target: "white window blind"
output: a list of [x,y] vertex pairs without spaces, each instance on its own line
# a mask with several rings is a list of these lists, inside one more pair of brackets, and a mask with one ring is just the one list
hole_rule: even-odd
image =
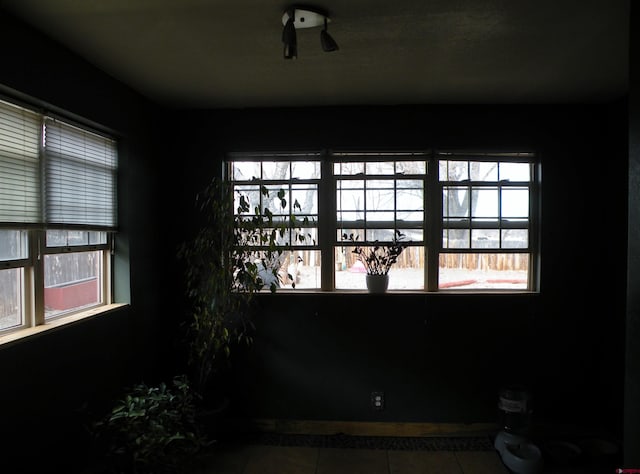
[[35,112],[4,102],[0,101],[0,223],[38,223],[42,221],[41,206],[39,150],[41,127],[41,116]]
[[45,173],[44,180],[45,202],[45,218],[47,225],[55,225],[78,224],[87,226],[112,228],[116,226],[116,181],[117,159],[116,144],[114,140],[89,132],[51,118],[45,118]]

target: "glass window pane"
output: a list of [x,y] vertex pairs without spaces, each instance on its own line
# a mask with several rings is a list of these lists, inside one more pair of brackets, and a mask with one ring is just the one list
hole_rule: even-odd
[[422,181],[414,180],[398,180],[397,183],[396,192],[397,208],[404,210],[424,210],[424,193]]
[[294,184],[292,187],[293,213],[296,214],[307,214],[309,215],[318,213],[318,192],[317,185],[313,184],[307,185],[300,185]]
[[343,163],[334,163],[334,175],[352,175],[363,174],[365,170],[365,166],[364,162],[347,162]]
[[350,222],[354,222],[359,220],[362,221],[364,217],[361,211],[349,212],[351,211],[338,211],[337,218],[339,223],[346,222],[344,223]]
[[519,181],[530,181],[531,177],[531,163],[500,163],[499,168],[499,175],[500,180]]
[[489,188],[480,188],[474,187],[472,190],[472,217],[485,218],[497,218],[499,209],[498,192],[498,188],[491,187]]
[[396,163],[396,173],[399,173],[407,175],[411,174],[414,175],[422,175],[426,174],[427,165],[425,161],[400,161]]
[[234,212],[237,213],[241,203],[242,198],[248,205],[248,209],[240,213],[244,215],[248,214],[253,216],[255,207],[260,205],[260,185],[234,185]]
[[0,230],[0,261],[16,260],[28,258],[28,240],[26,231],[16,230]]
[[411,191],[413,190],[417,195],[422,196],[422,192],[424,187],[423,180],[413,179],[396,179],[396,189],[401,190],[406,190]]
[[384,190],[380,189],[368,189],[366,193],[366,207],[368,211],[377,210],[393,210],[395,206],[394,195],[393,189],[388,189]]
[[470,248],[470,231],[467,229],[443,229],[443,238],[442,247],[446,249],[447,248]]
[[396,219],[400,221],[411,222],[422,222],[424,219],[424,212],[420,211],[396,211]]
[[469,208],[468,187],[449,187],[445,186],[443,189],[443,217],[465,218],[469,216]]
[[439,160],[439,181],[461,181],[469,179],[468,168],[468,161],[457,161]]
[[404,241],[422,242],[424,240],[424,236],[423,229],[398,229],[404,236]]
[[[268,209],[275,215],[288,215],[290,212],[291,198],[289,194],[289,189],[278,185],[271,185],[266,187],[268,191],[268,195],[262,195],[262,209]],[[278,196],[280,192],[284,192],[285,206],[282,208],[282,203]]]
[[317,245],[318,241],[318,232],[316,227],[297,229],[293,230],[294,240],[293,245],[302,246]]
[[394,180],[388,179],[370,179],[366,181],[366,186],[367,190],[388,190],[394,188]]
[[[398,261],[389,272],[389,290],[416,290],[424,288],[424,247],[407,247],[399,257]],[[345,246],[335,248],[335,260],[336,264],[335,275],[335,285],[337,289],[366,290],[366,270],[361,262],[357,260],[356,256],[353,252],[353,247]]]
[[373,175],[390,174],[394,174],[395,170],[394,169],[394,163],[385,161],[386,162],[370,162],[366,163],[365,170],[366,168],[366,174]]
[[449,289],[453,290],[482,289],[528,289],[529,259],[529,254],[503,254],[499,253],[489,254],[462,254],[442,253],[439,258],[439,270],[438,274],[439,284],[439,289],[444,290]]
[[529,234],[527,229],[502,229],[502,248],[528,248],[529,244],[528,239],[528,234]]
[[294,250],[296,251],[286,252],[283,256],[283,269],[284,273],[283,278],[282,288],[292,288],[292,280],[289,275],[294,279],[296,289],[317,289],[321,288],[321,268],[320,251],[314,250]]
[[358,180],[338,180],[336,181],[338,190],[345,189],[356,189],[360,190],[364,189],[364,180]]
[[395,216],[394,212],[376,211],[367,211],[366,214],[366,220],[370,222],[389,222],[395,220]]
[[470,179],[473,181],[498,181],[498,163],[494,162],[475,162],[471,161],[469,167],[470,165]]
[[[392,242],[394,238],[395,234],[395,230],[391,228],[385,229],[366,229],[366,240],[370,242],[376,242],[374,241],[385,242]],[[405,238],[401,240],[406,240]]]
[[24,277],[24,272],[23,268],[13,268],[9,269],[0,270],[0,330],[21,326],[24,320],[23,299]]
[[502,218],[509,218],[522,217],[527,218],[529,215],[529,190],[526,188],[502,188]]
[[91,231],[89,233],[89,244],[92,245],[103,245],[107,244],[107,233],[105,232],[97,231],[99,232]]
[[45,319],[69,312],[103,303],[102,292],[102,251],[93,251],[89,252],[78,252],[58,254],[49,254],[44,256],[44,269],[45,289],[44,293],[45,307]]
[[283,246],[291,244],[291,230],[287,228],[277,228],[265,227],[260,229],[259,236],[258,238],[254,232],[251,236],[257,239],[255,240],[247,242],[243,242],[244,245],[263,245],[267,246],[272,235],[274,240],[275,245]]
[[352,235],[356,242],[362,242],[366,240],[364,236],[365,236],[365,231],[362,229],[350,229],[344,228],[338,230],[337,241],[349,241]]
[[287,161],[276,161],[274,162],[266,161],[262,163],[262,180],[286,180],[290,179],[290,163]]
[[321,179],[321,166],[319,161],[293,161],[292,164],[292,178],[297,179]]
[[67,245],[67,235],[66,231],[60,230],[47,230],[46,233],[46,245],[49,247],[59,247]]
[[259,179],[261,176],[261,162],[241,161],[243,162],[234,162],[232,165],[232,173],[233,180],[238,181],[242,181],[254,179]]
[[472,229],[471,236],[472,248],[500,248],[499,233],[499,229]]
[[338,211],[355,210],[364,210],[364,189],[359,189],[357,190],[348,190],[338,191],[337,200],[337,207]]
[[[106,244],[106,233],[102,232],[96,232],[73,230],[46,230],[46,243],[47,247],[56,247],[79,246],[88,245],[91,243],[96,244],[95,240],[103,240]],[[104,236],[100,236],[100,234],[105,234]]]

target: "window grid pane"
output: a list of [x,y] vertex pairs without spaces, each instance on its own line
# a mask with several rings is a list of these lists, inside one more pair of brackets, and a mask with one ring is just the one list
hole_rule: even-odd
[[[278,262],[274,262],[274,266],[279,269],[280,289],[296,288],[301,289],[316,289],[321,287],[321,263],[318,236],[319,204],[319,190],[321,174],[321,162],[317,159],[319,154],[265,154],[261,160],[259,155],[238,153],[228,155],[232,159],[229,163],[230,177],[234,195],[234,213],[236,219],[252,220],[259,226],[263,226],[262,233],[265,238],[259,242],[245,242],[244,245],[256,246],[256,258],[260,258],[272,232],[276,232],[278,249]],[[270,225],[266,218],[259,222],[260,218],[256,217],[256,206],[259,215],[263,215],[265,208],[271,213],[274,225]],[[238,208],[242,200],[248,203],[249,209],[239,214]],[[269,287],[274,275],[264,272],[263,278]],[[275,227],[283,224],[285,228],[283,232]],[[286,202],[283,208],[281,198]]]
[[24,323],[24,306],[23,302],[24,288],[24,268],[12,268],[0,270],[0,331],[6,330],[22,326]]
[[[387,154],[388,161],[344,161],[334,164],[334,174],[339,177],[336,181],[337,240],[342,241],[342,236],[355,233],[360,229],[364,231],[361,235],[364,243],[372,243],[377,240],[381,242],[392,242],[394,235],[393,229],[409,220],[422,228],[424,224],[424,195],[427,164],[424,156],[414,161],[407,160],[403,155],[401,160],[394,160],[393,154]],[[382,233],[378,231],[381,227],[391,229],[390,232]],[[348,157],[350,155],[337,153],[338,156]]]
[[[506,163],[488,160],[480,161],[440,160],[438,165],[440,182],[442,189],[443,238],[441,244],[441,249],[529,248],[530,240],[528,235],[531,182],[516,181],[512,182],[510,178],[531,178],[531,163]],[[519,228],[519,233],[511,232],[509,242],[503,241],[504,230]],[[456,185],[462,181],[466,182],[464,186]],[[466,228],[468,233],[459,232]]]
[[441,253],[439,257],[438,290],[480,290],[485,289],[498,290],[526,290],[529,286],[529,267],[530,255],[526,253],[492,253]]
[[[464,289],[481,290],[485,288],[512,290],[530,290],[530,264],[533,254],[531,236],[532,224],[531,207],[534,173],[532,153],[435,153],[431,155],[438,174],[431,180],[427,175],[429,159],[423,154],[329,152],[326,156],[331,162],[327,164],[334,174],[333,189],[313,180],[311,186],[304,182],[305,173],[295,171],[296,159],[291,159],[288,167],[282,154],[266,157],[264,162],[254,159],[231,163],[231,174],[239,187],[243,180],[247,184],[249,172],[259,171],[260,177],[243,190],[248,196],[251,192],[279,218],[286,219],[292,214],[299,221],[306,218],[315,224],[309,227],[311,239],[335,235],[330,264],[334,272],[334,289],[365,289],[364,279],[357,283],[357,262],[350,262],[349,243],[344,240],[344,234],[357,236],[361,246],[390,242],[398,229],[411,243],[406,252],[407,257],[419,252],[418,266],[414,267],[420,277],[409,285],[413,289],[438,291],[461,286],[450,283],[455,273],[465,269],[475,283],[468,283]],[[327,201],[321,193],[329,192],[335,199],[335,211],[324,225],[335,225],[334,231],[328,234],[318,227],[319,204]],[[438,287],[426,288],[426,237],[436,240],[434,248],[429,246],[430,258],[440,262],[434,273],[429,273],[429,285]],[[258,191],[261,184],[267,187],[271,194],[282,188],[287,202],[285,208],[278,208],[278,201],[271,201]],[[506,273],[490,278],[477,272],[515,271],[515,276]],[[439,184],[441,201],[426,187]],[[317,261],[327,249],[327,243],[319,243]],[[431,225],[442,237],[439,245],[437,235],[425,232]],[[289,234],[283,238],[283,245],[293,245]],[[427,215],[426,209],[436,209],[432,216]],[[404,266],[396,265],[392,271],[400,271]],[[310,174],[316,176],[315,168],[310,166]]]
[[70,312],[103,304],[102,285],[102,251],[90,251],[88,252],[79,252],[48,254],[44,256],[44,270],[45,288],[44,292],[45,316],[47,320]]

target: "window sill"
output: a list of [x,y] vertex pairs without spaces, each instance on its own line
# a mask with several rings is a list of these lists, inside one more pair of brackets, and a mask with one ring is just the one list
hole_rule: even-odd
[[104,305],[85,311],[56,319],[39,326],[27,328],[8,333],[4,335],[0,336],[0,347],[23,340],[63,327],[101,315],[103,315],[120,308],[127,306],[127,304],[117,303],[116,304]]
[[[417,289],[410,290],[402,289],[391,289],[379,295],[449,295],[524,295],[538,294],[540,292],[523,289],[484,289],[478,290],[470,289],[466,290],[454,289],[449,289],[437,291],[428,291]],[[316,295],[320,294],[331,295],[367,295],[378,296],[378,295],[369,293],[366,289],[339,289],[327,291],[318,289],[288,289],[279,289],[274,293],[268,291],[262,291],[256,294],[269,296],[278,294],[285,295],[305,294],[310,295]]]

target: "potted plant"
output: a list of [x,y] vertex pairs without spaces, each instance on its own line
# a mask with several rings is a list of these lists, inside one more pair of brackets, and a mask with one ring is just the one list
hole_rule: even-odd
[[[188,307],[186,338],[189,365],[195,389],[205,397],[211,377],[227,367],[232,349],[241,345],[251,345],[253,341],[253,327],[250,316],[255,304],[254,295],[266,289],[274,293],[286,279],[295,287],[294,279],[286,272],[287,264],[285,256],[290,247],[284,244],[282,237],[292,228],[295,240],[302,241],[311,237],[300,229],[306,222],[298,222],[292,212],[286,219],[275,219],[270,209],[287,207],[285,190],[269,191],[265,186],[261,186],[262,202],[268,201],[270,205],[262,207],[249,201],[248,197],[233,190],[232,184],[220,178],[215,178],[195,199],[203,223],[193,238],[181,244],[178,254],[185,267],[185,282]],[[292,205],[293,211],[301,207],[296,200]]]
[[190,387],[188,379],[184,376],[175,376],[169,384],[163,382],[157,385],[137,384],[128,390],[121,399],[117,401],[104,417],[93,424],[92,428],[99,464],[92,466],[91,472],[149,474],[189,472],[201,450],[212,443],[201,429],[196,419],[196,409],[197,395]]
[[396,229],[391,244],[380,244],[377,240],[371,245],[365,246],[357,244],[358,239],[358,235],[343,233],[342,240],[348,240],[356,244],[352,252],[363,265],[366,271],[366,281],[367,287],[370,293],[385,293],[388,287],[388,274],[393,265],[397,262],[398,258],[407,246],[407,242],[403,240],[405,235]]

